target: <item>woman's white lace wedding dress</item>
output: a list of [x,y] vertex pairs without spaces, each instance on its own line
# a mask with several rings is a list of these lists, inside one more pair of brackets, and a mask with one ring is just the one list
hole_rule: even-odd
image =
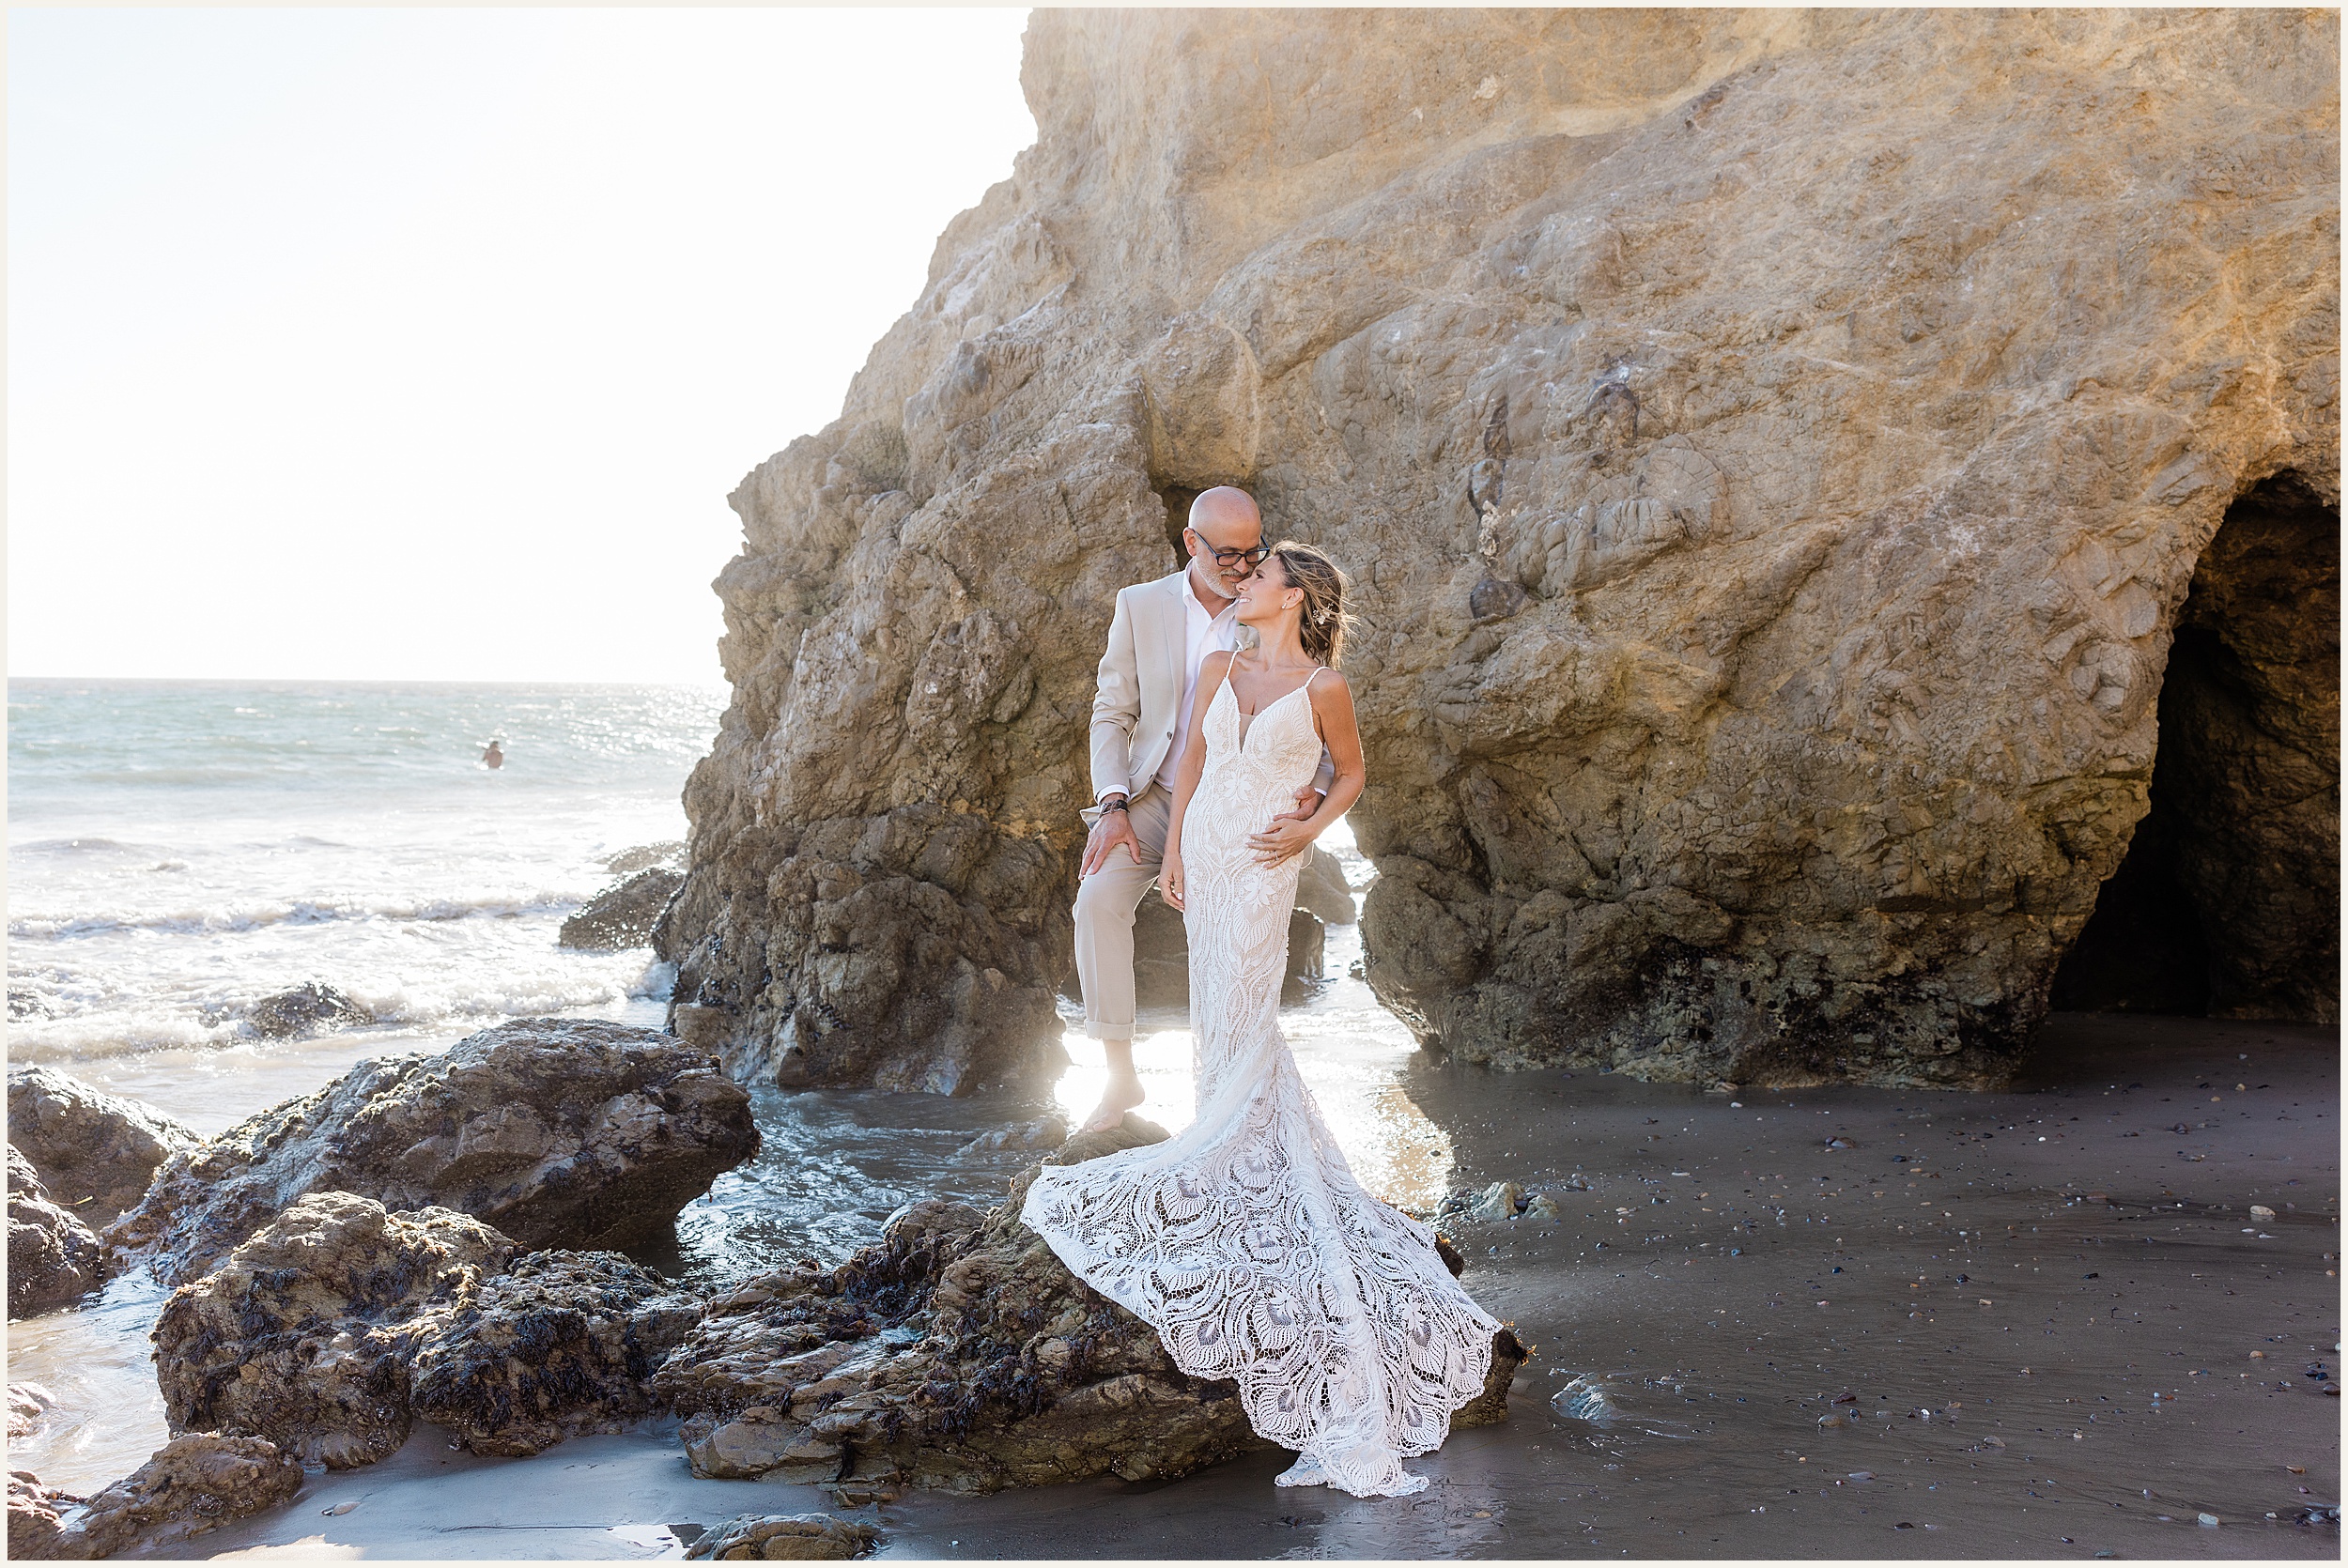
[[1466,1295],[1438,1258],[1429,1228],[1364,1191],[1305,1085],[1275,1022],[1301,855],[1274,868],[1258,864],[1246,842],[1310,779],[1322,751],[1304,687],[1272,703],[1246,728],[1227,681],[1205,717],[1205,767],[1182,831],[1196,1083],[1196,1118],[1171,1140],[1042,1172],[1026,1197],[1021,1217],[1081,1279],[1154,1326],[1176,1364],[1197,1377],[1235,1379],[1256,1432],[1301,1453],[1280,1484],[1330,1483],[1357,1496],[1406,1495],[1429,1484],[1400,1462],[1441,1446],[1454,1410],[1482,1392],[1498,1324]]

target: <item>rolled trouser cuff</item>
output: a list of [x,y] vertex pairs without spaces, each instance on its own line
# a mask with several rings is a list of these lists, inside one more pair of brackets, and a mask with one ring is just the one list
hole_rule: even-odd
[[1085,1027],[1086,1035],[1092,1039],[1116,1042],[1130,1042],[1135,1037],[1135,1025],[1088,1022]]

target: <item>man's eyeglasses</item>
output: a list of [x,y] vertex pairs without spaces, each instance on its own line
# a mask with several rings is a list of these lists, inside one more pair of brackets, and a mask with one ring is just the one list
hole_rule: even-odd
[[1244,562],[1251,568],[1260,564],[1272,552],[1271,547],[1259,545],[1256,547],[1225,549],[1208,545],[1203,536],[1187,530],[1211,552],[1219,566],[1228,568],[1235,563]]

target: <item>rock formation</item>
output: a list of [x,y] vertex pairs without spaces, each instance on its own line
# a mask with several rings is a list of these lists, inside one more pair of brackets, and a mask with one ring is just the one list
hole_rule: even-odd
[[[73,1559],[110,1558],[136,1546],[153,1550],[199,1535],[228,1522],[290,1501],[302,1486],[301,1464],[267,1440],[200,1433],[176,1437],[136,1471],[90,1499],[82,1514],[30,1555]],[[12,1477],[10,1556],[16,1556],[16,1492]]]
[[29,1383],[11,1383],[7,1385],[7,1438],[10,1441],[28,1436],[39,1427],[43,1418],[56,1404],[55,1395],[43,1385]]
[[373,1022],[371,1011],[337,988],[310,980],[255,1004],[246,1013],[247,1025],[264,1038],[292,1038]]
[[520,1456],[535,1453],[571,1436],[617,1430],[657,1410],[648,1381],[659,1364],[699,1324],[703,1303],[618,1253],[551,1251],[523,1255],[506,1273],[486,1281],[469,1299],[432,1313],[411,1334],[410,1399],[415,1417],[447,1428],[467,1448],[478,1453]]
[[[833,1270],[808,1265],[759,1278],[710,1302],[708,1318],[660,1371],[655,1385],[687,1419],[680,1432],[697,1475],[885,1488],[903,1484],[974,1493],[1114,1474],[1128,1480],[1173,1478],[1259,1445],[1231,1383],[1194,1378],[1175,1368],[1151,1327],[1080,1283],[1016,1216],[1040,1164],[1021,1174],[1004,1203],[983,1216],[967,1206],[929,1199],[893,1216],[881,1241]],[[1455,1427],[1503,1419],[1506,1389],[1525,1353],[1503,1330],[1485,1395],[1454,1416]],[[1075,1137],[1043,1163],[1069,1163],[1165,1137],[1164,1131],[1130,1115],[1117,1130]]]
[[610,855],[604,862],[604,869],[612,875],[626,877],[653,867],[664,867],[681,871],[686,860],[687,846],[683,840],[671,840],[632,847]]
[[1297,898],[1298,906],[1316,916],[1325,925],[1352,925],[1359,912],[1341,863],[1326,849],[1317,846],[1311,852],[1300,878]]
[[98,1287],[105,1278],[104,1250],[98,1237],[72,1214],[50,1201],[33,1166],[11,1142],[7,1152],[8,1253],[8,1313],[9,1319],[39,1314],[72,1303]]
[[300,1460],[342,1469],[375,1463],[398,1450],[411,1431],[409,1353],[413,1321],[434,1308],[462,1307],[476,1298],[486,1278],[504,1270],[515,1255],[514,1242],[476,1219],[440,1207],[390,1214],[380,1204],[345,1192],[324,1191],[305,1195],[203,1278],[178,1290],[165,1302],[153,1331],[159,1381],[172,1426],[268,1438]]
[[167,1284],[191,1281],[309,1191],[359,1193],[397,1210],[440,1206],[484,1220],[525,1248],[620,1246],[663,1234],[679,1210],[759,1147],[746,1091],[721,1075],[712,1055],[672,1037],[604,1021],[522,1019],[481,1032],[439,1053],[417,1053],[363,1061],[327,1087],[263,1113],[164,1165],[143,1203],[106,1233],[109,1245],[147,1261]]
[[[2337,762],[2322,711],[2336,632],[2319,597],[2256,611],[2214,577],[2207,610],[2232,710],[2160,722],[2181,605],[2236,501],[2290,496],[2290,557],[2335,561],[2339,492],[2338,27],[2331,10],[1038,11],[1022,68],[1039,141],[938,242],[926,288],[851,384],[840,421],[766,460],[733,494],[746,544],[718,577],[733,704],[687,792],[693,867],[671,921],[680,1006],[740,1074],[950,1090],[1048,1061],[1065,968],[1092,673],[1118,587],[1165,573],[1188,496],[1219,481],[1249,485],[1273,532],[1319,542],[1351,568],[1363,623],[1349,657],[1371,781],[1352,820],[1380,874],[1362,917],[1369,979],[1425,1040],[1475,1062],[1605,1064],[1657,1079],[1986,1084],[2009,1071],[2139,821],[2164,747],[2235,821],[2336,813]],[[2320,844],[2278,866],[2263,828],[2212,836],[2183,873],[2235,924],[2212,985],[2219,1007],[2332,1017],[2338,873]],[[2248,724],[2266,738],[2253,761],[2211,753]]]
[[878,1544],[879,1532],[872,1526],[819,1513],[786,1515],[741,1515],[712,1530],[687,1552],[687,1558],[721,1560],[851,1560],[869,1555]]
[[[1189,955],[1183,916],[1151,894],[1137,908],[1135,929],[1135,971],[1136,1001],[1142,1006],[1187,1006],[1189,995]],[[1291,1003],[1301,1001],[1313,982],[1322,977],[1326,934],[1321,920],[1302,906],[1291,911],[1282,1001]]]
[[8,1557],[13,1560],[54,1560],[82,1555],[70,1549],[68,1516],[85,1500],[41,1484],[37,1476],[26,1471],[10,1471],[8,1479]]
[[197,1146],[203,1140],[193,1130],[147,1106],[103,1092],[55,1069],[36,1066],[11,1069],[8,1079],[8,1140],[32,1164],[51,1198],[93,1227],[103,1227],[140,1201],[158,1169],[170,1155]]
[[679,871],[662,865],[641,869],[599,893],[560,927],[557,945],[564,947],[607,951],[644,945],[650,942],[657,923],[684,879]]
[[307,1194],[202,1279],[178,1289],[165,1303],[154,1331],[159,1380],[173,1426],[265,1437],[301,1460],[341,1469],[375,1463],[398,1451],[418,1419],[445,1427],[463,1446],[485,1454],[528,1456],[581,1433],[613,1431],[662,1408],[649,1383],[654,1370],[701,1320],[702,1302],[617,1253],[551,1250],[518,1255],[513,1241],[477,1220],[440,1207],[393,1213],[370,1199],[334,1191]]

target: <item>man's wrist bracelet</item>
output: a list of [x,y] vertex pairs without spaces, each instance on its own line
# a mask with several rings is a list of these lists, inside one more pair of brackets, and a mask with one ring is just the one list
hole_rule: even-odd
[[1115,811],[1125,811],[1128,804],[1122,799],[1103,802],[1100,808],[1103,812]]

